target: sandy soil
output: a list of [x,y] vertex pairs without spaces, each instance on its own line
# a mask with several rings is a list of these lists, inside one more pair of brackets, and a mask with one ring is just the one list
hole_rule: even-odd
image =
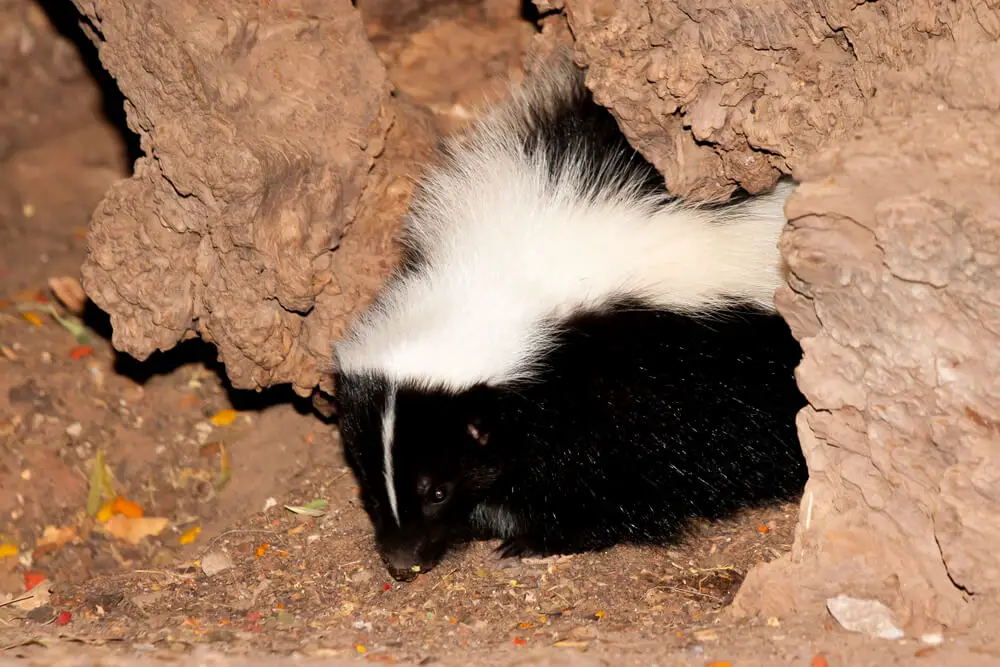
[[[107,319],[91,305],[78,314],[85,331],[73,331],[57,321],[73,315],[47,288],[50,278],[78,276],[87,219],[106,187],[128,171],[123,133],[97,109],[82,108],[64,132],[27,135],[0,168],[0,285],[0,555],[0,656],[2,664],[144,664],[168,660],[177,664],[274,664],[293,654],[305,664],[343,660],[416,664],[853,665],[997,663],[1000,647],[988,625],[934,647],[914,640],[878,641],[845,632],[829,618],[731,620],[724,610],[749,568],[789,551],[797,506],[753,510],[726,522],[694,526],[688,538],[671,548],[618,548],[605,553],[539,560],[499,561],[489,544],[476,544],[410,584],[390,580],[376,558],[353,480],[341,460],[335,429],[282,389],[250,395],[229,389],[211,347],[194,341],[139,364],[110,348]],[[438,112],[442,130],[454,129],[484,97],[499,94],[502,78],[518,72],[520,48],[532,34],[527,24],[490,22],[470,11],[437,17],[414,32],[379,34],[377,44],[404,93]],[[126,529],[151,525],[131,518],[136,506],[162,529],[130,544]],[[110,524],[91,513],[119,495],[119,514]],[[93,497],[98,456],[105,460],[105,498]],[[312,518],[286,509],[319,500],[326,503]]]

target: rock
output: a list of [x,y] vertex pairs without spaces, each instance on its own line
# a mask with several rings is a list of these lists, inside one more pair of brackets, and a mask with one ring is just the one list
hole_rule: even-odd
[[833,617],[847,630],[864,634],[874,638],[891,639],[899,639],[904,637],[904,633],[895,623],[891,610],[879,601],[875,600],[864,600],[842,595],[827,600],[827,607]]
[[234,567],[234,563],[229,555],[222,551],[211,551],[204,555],[201,560],[201,566],[203,571],[209,578],[219,573]]

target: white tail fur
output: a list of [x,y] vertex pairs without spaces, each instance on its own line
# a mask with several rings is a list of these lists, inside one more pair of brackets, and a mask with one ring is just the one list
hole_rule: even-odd
[[[542,156],[527,155],[517,138],[524,107],[553,103],[541,93],[567,96],[572,86],[553,83],[552,77],[568,76],[557,69],[540,83],[482,121],[446,165],[428,174],[409,221],[409,234],[425,260],[417,270],[392,282],[373,308],[358,321],[336,352],[341,372],[379,371],[392,380],[459,390],[476,383],[497,383],[530,377],[534,361],[548,348],[555,332],[545,324],[582,310],[598,309],[613,300],[631,296],[657,308],[694,313],[710,312],[736,298],[773,310],[773,293],[782,281],[778,240],[785,223],[783,204],[794,187],[784,182],[773,192],[723,209],[664,202],[663,195],[646,196],[626,180],[593,196],[581,196],[594,186],[584,180],[586,154],[568,163],[556,178]],[[619,156],[607,156],[609,166]]]

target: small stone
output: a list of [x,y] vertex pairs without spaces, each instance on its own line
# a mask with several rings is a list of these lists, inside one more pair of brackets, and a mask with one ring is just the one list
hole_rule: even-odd
[[901,639],[905,634],[896,624],[890,609],[882,603],[876,600],[862,600],[842,594],[827,600],[827,607],[833,617],[847,630],[861,633],[875,638],[890,639]]
[[942,633],[938,632],[931,632],[929,633],[925,633],[920,636],[920,641],[925,644],[932,646],[936,646],[942,644],[944,640]]
[[211,435],[214,428],[212,424],[208,422],[199,422],[193,425],[196,435],[196,440],[200,446],[207,443],[209,436]]
[[361,569],[350,577],[350,580],[354,583],[362,583],[367,581],[371,579],[373,575],[371,570]]
[[204,573],[209,577],[211,577],[219,573],[232,568],[235,565],[229,555],[221,551],[212,551],[205,555],[201,561],[201,566]]
[[74,422],[66,427],[66,434],[73,438],[79,437],[82,433],[83,428],[81,422]]

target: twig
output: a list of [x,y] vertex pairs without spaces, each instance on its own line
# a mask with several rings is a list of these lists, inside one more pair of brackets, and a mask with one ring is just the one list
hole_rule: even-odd
[[4,602],[0,603],[0,608],[2,608],[23,601],[31,599],[34,597],[34,593],[23,597],[14,599]]

